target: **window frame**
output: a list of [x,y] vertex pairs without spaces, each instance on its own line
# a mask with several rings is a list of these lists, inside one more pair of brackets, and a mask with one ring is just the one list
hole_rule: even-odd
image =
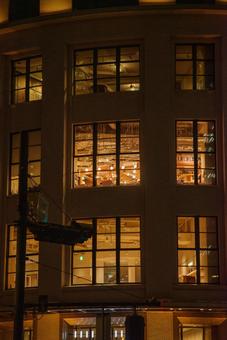
[[[87,250],[75,250],[73,245],[71,248],[71,266],[70,285],[74,287],[89,286],[99,285],[103,286],[114,285],[128,285],[143,284],[142,274],[143,276],[142,251],[142,229],[141,216],[135,216],[100,217],[90,218],[86,218],[78,219],[79,221],[86,220],[91,220],[93,225],[94,231],[92,238],[92,244],[91,249]],[[120,259],[121,251],[139,251],[140,255],[140,265],[135,267],[140,267],[140,282],[121,282],[120,272],[121,268]],[[97,282],[97,277],[96,272],[98,267],[96,265],[96,256],[98,251],[104,252],[113,251],[115,252],[115,259],[116,267],[115,265],[116,273],[116,281],[112,283],[107,283],[105,282],[101,283]],[[97,248],[97,219],[114,219],[116,228],[115,231],[116,243],[114,248],[101,249]],[[138,219],[139,223],[139,248],[124,248],[120,246],[121,238],[121,219],[128,219],[133,218]],[[80,252],[87,253],[91,252],[92,259],[91,266],[92,280],[88,283],[73,283],[73,276],[78,277],[78,275],[74,274],[74,270],[78,268],[74,265],[73,255]]]
[[[175,155],[176,153],[175,161],[176,185],[183,186],[215,186],[218,184],[217,171],[217,133],[216,120],[214,119],[177,119],[175,122]],[[193,154],[194,160],[194,165],[193,169],[194,173],[194,183],[178,183],[177,174],[177,170],[179,169],[177,166],[177,158],[178,154]],[[198,159],[199,161],[198,155],[200,154],[207,154],[214,155],[214,168],[213,170],[215,174],[215,178],[214,183],[208,184],[210,183],[199,183],[198,180],[199,165]],[[204,123],[213,123],[214,127],[214,151],[210,152],[204,151],[199,152],[198,147],[198,138],[199,140],[198,131],[198,123]],[[190,122],[192,123],[193,133],[192,137],[193,149],[190,151],[178,151],[177,148],[177,143],[178,133],[177,126],[178,122]]]
[[[175,90],[178,91],[214,91],[216,88],[216,79],[215,73],[216,75],[215,64],[215,43],[213,42],[208,43],[202,42],[198,42],[194,43],[186,42],[185,43],[181,42],[176,42],[175,45]],[[198,90],[196,81],[198,76],[196,67],[197,65],[196,64],[200,59],[196,57],[196,50],[197,46],[212,46],[213,52],[213,59],[201,59],[205,62],[212,62],[213,68],[213,74],[211,75],[213,79],[213,87],[211,88],[207,88],[199,89]],[[187,60],[192,62],[192,72],[191,77],[192,75],[192,89],[184,89],[178,88],[177,83],[177,77],[181,75],[176,72],[177,70],[177,62],[180,61],[187,61]],[[192,58],[190,59],[177,59],[177,46],[191,46],[192,48]],[[205,76],[206,77],[208,75],[204,74],[203,77]],[[182,75],[183,76],[188,76],[186,75]]]
[[[191,284],[196,285],[211,285],[215,286],[220,284],[220,263],[219,248],[218,217],[216,216],[193,215],[187,214],[189,215],[183,214],[185,215],[178,215],[176,218],[176,225],[177,237],[176,235],[177,243],[177,283],[180,285],[187,285]],[[200,265],[201,261],[200,260],[200,253],[204,250],[208,252],[209,248],[201,247],[200,244],[200,218],[212,218],[216,221],[215,225],[216,247],[211,249],[211,251],[216,251],[217,253],[217,266],[214,268],[217,268],[218,277],[217,282],[211,283],[213,282],[201,282],[200,277],[201,279],[200,270],[204,267]],[[179,268],[183,267],[179,265],[179,251],[193,251],[195,252],[196,264],[195,263],[196,271],[195,282],[191,283],[192,282],[180,282],[179,279]],[[179,247],[179,243],[178,234],[179,234],[178,229],[179,228],[178,221],[179,218],[193,218],[194,220],[194,230],[195,244],[194,248],[192,247]],[[213,267],[215,266],[211,266],[209,267]]]
[[[9,166],[8,177],[8,195],[11,196],[18,195],[19,189],[19,182],[20,162],[20,153],[21,143],[20,145],[22,131],[17,131],[19,132],[14,132],[10,133],[9,155],[9,161],[8,168]],[[34,129],[30,130],[26,130],[26,131],[28,138],[28,143],[27,148],[28,146],[28,153],[29,151],[29,146],[38,146],[38,144],[36,145],[29,145],[29,134],[35,132],[40,132],[40,147],[41,155],[40,159],[34,160],[29,160],[29,153],[27,161],[28,169],[29,172],[29,164],[37,162],[40,162],[40,176],[39,174],[40,179],[40,183],[41,183],[41,175],[42,155],[42,130],[40,129]],[[12,166],[14,165],[18,165],[18,190],[17,194],[12,192],[12,187],[11,183],[12,179]],[[19,161],[14,163],[12,161],[13,147],[13,136],[16,136],[14,135],[18,135],[20,140],[18,149],[19,151]],[[34,186],[35,190],[36,191],[40,191],[40,184],[37,185],[38,186]],[[29,184],[28,186],[28,191],[30,191]],[[28,181],[30,180],[28,177]]]
[[[72,176],[72,189],[79,189],[90,188],[99,187],[97,188],[105,187],[128,186],[137,186],[141,185],[142,181],[141,174],[141,124],[139,119],[135,120],[117,121],[108,121],[91,123],[73,124],[73,142]],[[106,154],[106,155],[110,155],[115,156],[116,160],[116,167],[115,171],[116,177],[116,183],[109,185],[97,185],[97,172],[98,174],[97,165],[97,161],[98,157],[105,155],[105,154],[99,154],[97,148],[98,150],[98,130],[97,128],[99,124],[115,124],[116,128],[115,141],[115,153]],[[122,155],[139,155],[139,182],[130,184],[131,183],[125,184],[121,183],[120,176],[120,159]],[[138,123],[138,134],[139,148],[138,152],[133,152],[127,153],[125,152],[121,152],[121,125],[126,123]],[[76,126],[92,126],[92,154],[82,155],[75,155],[76,135]],[[74,164],[76,159],[83,157],[92,157],[92,185],[75,185],[75,175],[76,173]]]
[[[16,105],[24,103],[38,102],[42,100],[43,94],[43,80],[42,78],[41,85],[41,90],[42,88],[41,94],[41,98],[39,99],[34,100],[30,100],[29,95],[30,97],[30,91],[33,87],[34,86],[30,86],[30,75],[34,73],[41,72],[43,78],[43,56],[40,54],[36,54],[38,55],[28,56],[17,58],[11,60],[11,105]],[[18,102],[16,101],[16,97],[15,95],[18,90],[17,88],[16,90],[16,77],[14,73],[14,64],[17,62],[21,62],[19,61],[24,61],[26,65],[26,71],[24,75],[25,77],[25,88],[21,88],[26,91],[25,92],[25,97],[24,101]],[[35,72],[31,72],[31,59],[41,58],[41,70]]]
[[[16,266],[17,246],[17,237],[14,241],[16,242],[16,251],[15,255],[10,255],[10,241],[11,243],[10,236],[10,232],[11,228],[16,228],[17,231],[18,225],[16,224],[8,224],[6,227],[6,252],[5,259],[6,257],[5,276],[5,289],[9,291],[14,289],[15,291],[16,287],[10,287],[8,286],[8,282],[9,274],[13,274],[15,275],[15,281],[16,279]],[[40,255],[39,251],[34,253],[30,253],[26,251],[26,257],[34,256],[38,256],[37,266],[37,270],[33,271],[37,273],[37,285],[35,286],[26,286],[26,281],[25,283],[25,288],[27,289],[38,288],[39,286],[39,255]],[[15,260],[15,272],[11,272],[9,273],[9,259],[11,259],[14,258]],[[26,250],[27,248],[27,241],[30,239],[34,239],[34,237],[30,237],[31,233],[29,233],[27,228],[26,235]],[[32,271],[27,271],[26,268],[26,264],[28,260],[26,258],[25,265],[25,277],[24,279],[26,280],[26,273]],[[39,241],[35,241],[38,243],[38,249],[40,246]]]
[[[132,47],[138,48],[139,56],[138,60],[129,61],[129,63],[134,62],[139,62],[139,72],[138,76],[139,82],[139,89],[132,92],[141,92],[142,85],[141,68],[141,44],[127,44],[125,45],[105,46],[93,47],[78,49],[73,50],[73,91],[72,90],[73,96],[77,97],[82,95],[99,93],[105,91],[98,91],[97,82],[98,79],[97,66],[101,64],[98,61],[98,50],[107,49],[115,49],[115,62],[104,62],[104,64],[112,63],[116,63],[116,73],[115,75],[116,87],[115,91],[108,92],[110,93],[125,92],[130,92],[132,91],[121,91],[120,87],[121,85],[121,79],[125,76],[121,76],[120,68],[121,60],[121,49],[124,48],[134,48]],[[93,64],[84,64],[84,66],[92,65],[93,71],[92,79],[93,84],[93,89],[90,93],[80,94],[76,94],[76,66],[77,68],[76,61],[76,52],[84,52],[87,51],[92,51],[93,59]]]

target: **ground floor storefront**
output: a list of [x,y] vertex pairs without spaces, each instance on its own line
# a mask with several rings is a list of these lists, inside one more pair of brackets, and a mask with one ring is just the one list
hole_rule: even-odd
[[[134,315],[135,311],[131,310],[119,311],[112,309],[106,309],[93,311],[81,310],[63,312],[65,311],[58,312],[54,311],[43,314],[27,314],[24,324],[25,333],[24,340],[125,340],[127,331],[126,322],[128,316]],[[227,340],[227,313],[220,311],[205,310],[192,311],[176,310],[154,311],[145,309],[136,311],[137,315],[142,316],[144,321],[144,340]],[[11,340],[13,331],[13,322],[10,320],[2,320],[0,323],[0,340]]]

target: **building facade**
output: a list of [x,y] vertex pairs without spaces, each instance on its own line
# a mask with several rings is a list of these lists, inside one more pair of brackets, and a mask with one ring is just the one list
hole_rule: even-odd
[[[3,1],[0,5],[0,222],[1,227],[0,262],[0,340],[12,339],[15,297],[16,249],[18,214],[18,193],[21,135],[25,130],[28,138],[28,194],[38,197],[34,209],[29,209],[30,217],[40,211],[42,196],[48,203],[48,222],[69,225],[73,220],[92,225],[93,237],[73,247],[37,241],[28,228],[26,248],[25,299],[26,309],[24,327],[24,340],[69,340],[74,339],[125,340],[125,319],[135,311],[145,319],[145,340],[225,340],[227,336],[227,295],[226,176],[227,46],[227,2],[223,1],[189,1],[86,1],[59,0],[55,1]],[[48,296],[48,308],[44,313],[38,312],[38,296]]]

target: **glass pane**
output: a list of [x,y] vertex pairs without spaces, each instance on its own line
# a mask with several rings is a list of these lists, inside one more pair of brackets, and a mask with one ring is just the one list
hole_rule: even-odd
[[31,146],[33,147],[29,147],[28,150],[28,159],[29,161],[40,160],[41,158],[41,147],[39,146]]
[[17,179],[19,176],[19,165],[12,165],[11,168],[11,179]]
[[29,101],[41,100],[42,98],[42,86],[37,86],[35,87],[31,87],[29,90]]
[[120,231],[121,229],[120,242],[120,248],[140,248],[140,219],[138,218],[121,218]]
[[97,129],[97,136],[98,140],[97,147],[97,153],[100,154],[105,154],[116,153],[116,124],[114,123],[107,123],[103,124],[98,124]]
[[217,248],[217,238],[216,233],[200,233],[200,248],[206,248],[208,249]]
[[96,166],[97,174],[96,178],[97,182],[97,185],[103,186],[114,185],[116,184],[116,156],[110,155],[106,155],[104,156],[98,156],[96,160]]
[[195,283],[196,281],[196,251],[194,250],[178,250],[178,278],[179,282],[184,283]]
[[98,63],[106,63],[115,62],[116,64],[116,49],[114,48],[108,48],[104,49],[98,49]]
[[194,184],[194,169],[184,169],[180,168],[182,169],[177,169],[177,184]]
[[7,289],[13,289],[15,288],[16,278],[16,274],[8,274],[7,279]]
[[94,91],[93,80],[86,80],[84,81],[77,81],[76,83],[75,90],[75,94],[78,95],[93,93]]
[[120,269],[120,282],[123,283],[136,283],[141,282],[141,270],[140,266],[121,266]]
[[194,184],[194,154],[190,153],[177,153],[176,157],[177,171],[177,183],[180,184]]
[[[82,243],[75,244],[73,248],[73,250],[91,250],[92,248],[92,237],[90,238],[86,241]],[[84,225],[88,225],[89,227],[92,226],[93,228],[93,221],[90,219],[82,219],[80,220],[76,220],[77,223],[80,223]]]
[[218,266],[218,252],[213,250],[201,250],[200,253],[200,265],[203,266]]
[[19,180],[17,179],[15,180],[11,180],[10,183],[10,193],[11,195],[18,194],[19,186]]
[[92,50],[77,51],[75,52],[76,64],[77,65],[84,65],[93,64],[93,50],[91,49]]
[[193,151],[194,147],[193,146],[193,122],[191,121],[177,121],[176,125],[177,143],[177,151],[184,151],[188,152]]
[[106,93],[107,92],[115,92],[116,90],[116,79],[115,77],[113,78],[97,79],[96,93],[97,92],[102,93],[102,92]]
[[40,86],[41,88],[42,84],[42,80],[43,82],[42,76],[42,72],[36,72],[38,73],[34,73],[30,74],[29,79],[29,87],[35,87]]
[[192,45],[176,45],[176,59],[192,59]]
[[178,232],[183,233],[194,233],[195,231],[195,218],[193,217],[178,217]]
[[203,153],[199,153],[198,156],[198,168],[201,169],[215,169],[215,158],[216,158],[214,154]]
[[199,75],[213,75],[214,73],[214,66],[213,62],[197,61],[196,64],[196,74]]
[[120,137],[121,135],[120,142],[120,149],[121,153],[138,152],[139,152],[139,122],[128,122],[126,123],[121,123],[120,128]]
[[196,79],[196,88],[197,90],[214,89],[214,76],[197,76]]
[[203,169],[199,169],[198,172],[198,184],[204,185],[202,184],[209,185],[215,185],[216,183],[216,174],[215,170]]
[[199,59],[203,59],[201,60],[208,59],[213,59],[214,57],[214,46],[211,44],[207,45],[197,45],[196,48],[196,58]]
[[115,78],[116,72],[116,64],[100,64],[102,65],[97,65],[97,78],[101,79],[108,78]]
[[15,255],[14,256],[16,255],[17,241],[16,240],[14,241],[10,241],[9,246],[9,255],[11,256]]
[[201,122],[197,122],[197,126],[198,142],[198,151],[214,152],[215,150],[215,126],[213,121],[203,121],[205,122],[199,121]]
[[39,251],[39,242],[35,240],[33,238],[31,239],[27,239],[26,246],[26,254],[38,253]]
[[140,72],[139,68],[140,66],[139,62],[131,62],[125,63],[127,62],[120,64],[120,75],[121,77],[128,76],[138,76]]
[[16,240],[17,238],[17,227],[11,226],[9,228],[9,240],[11,241],[12,240]]
[[216,232],[217,230],[217,221],[216,217],[199,217],[199,224],[200,232]]
[[38,272],[36,271],[29,272],[29,271],[25,273],[25,285],[26,289],[28,287],[38,287]]
[[24,89],[26,86],[26,77],[24,76],[18,76],[16,77],[15,78],[15,89]]
[[116,255],[115,251],[107,251],[103,252],[96,252],[96,282],[99,283],[115,283],[116,281]]
[[208,283],[215,284],[219,283],[219,276],[218,267],[201,267],[200,270],[200,282],[203,283]]
[[92,252],[75,252],[77,253],[73,253],[73,267],[76,268],[88,268],[92,267]]
[[18,61],[14,61],[13,64],[14,75],[18,75],[25,74],[26,72],[26,60],[20,60]]
[[74,159],[74,168],[75,176],[74,181],[75,179],[75,185],[82,186],[92,186],[93,184],[93,158],[91,157],[78,157]]
[[28,165],[28,172],[30,176],[35,176],[35,177],[40,175],[40,162],[30,162]]
[[139,184],[140,182],[140,161],[139,154],[130,154],[128,155],[120,155],[120,184]]
[[92,284],[92,269],[90,268],[81,268],[77,269],[73,269],[73,274],[72,283],[74,284],[78,284],[85,285]]
[[193,88],[193,77],[191,76],[176,76],[176,89],[179,90],[192,90]]
[[90,65],[86,66],[77,66],[75,72],[75,79],[78,80],[89,80],[93,79],[93,65]]
[[195,248],[195,234],[193,233],[178,233],[178,247],[181,248]]
[[120,266],[140,266],[140,250],[121,250],[120,253]]
[[97,249],[115,249],[116,247],[116,219],[97,219]]
[[131,47],[122,47],[120,50],[120,58],[121,62],[124,61],[135,61],[140,59],[139,52],[139,46],[135,46]]
[[140,78],[138,77],[129,77],[131,76],[125,77],[121,76],[120,81],[120,91],[139,91],[140,89]]
[[15,273],[16,271],[16,257],[9,257],[8,260],[8,273]]
[[20,161],[20,150],[19,148],[17,149],[13,149],[12,152],[11,159],[11,163],[19,163]]
[[25,101],[25,89],[21,89],[23,90],[16,90],[13,95],[13,96],[14,100],[13,98],[14,103],[21,103]]
[[176,74],[179,75],[191,75],[193,74],[193,70],[192,61],[177,61],[176,64]]
[[42,57],[37,57],[35,58],[31,58],[30,61],[30,72],[36,72],[42,70]]

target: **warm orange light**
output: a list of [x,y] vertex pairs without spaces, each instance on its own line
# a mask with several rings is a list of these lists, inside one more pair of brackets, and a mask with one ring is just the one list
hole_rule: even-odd
[[174,3],[177,1],[173,0],[139,0],[139,2],[141,5],[146,4],[163,4],[170,3]]
[[72,0],[40,0],[40,13],[42,14],[57,13],[55,12],[67,11],[72,9]]
[[9,4],[9,0],[1,0],[0,5],[0,23],[4,22],[8,20],[8,12]]

